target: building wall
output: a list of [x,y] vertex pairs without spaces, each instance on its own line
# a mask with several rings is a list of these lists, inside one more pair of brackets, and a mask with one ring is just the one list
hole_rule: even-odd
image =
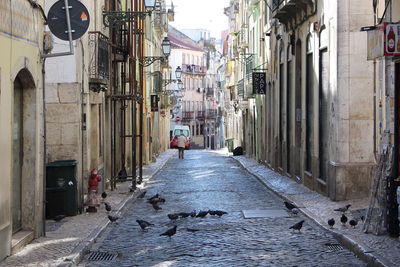
[[[2,151],[2,159],[0,163],[0,260],[11,253],[13,202],[13,182],[16,178],[13,174],[13,164],[15,164],[13,150],[13,131],[15,124],[13,113],[14,105],[14,82],[17,77],[21,80],[23,98],[22,102],[23,140],[22,146],[23,152],[22,160],[21,197],[21,230],[33,232],[32,236],[37,237],[43,234],[42,228],[43,222],[43,152],[42,89],[41,58],[44,22],[38,9],[33,9],[27,1],[20,0],[10,1],[1,0],[0,5],[0,56],[0,108],[0,123],[1,127],[0,138],[0,151]],[[43,0],[37,3],[43,5]]]
[[[88,31],[79,39],[74,41],[74,55],[50,58],[46,59],[46,125],[48,129],[47,154],[47,162],[58,160],[74,160],[78,161],[77,168],[78,196],[79,209],[82,209],[87,195],[87,183],[89,175],[91,169],[97,169],[102,174],[107,171],[104,164],[105,154],[105,145],[104,140],[105,126],[104,113],[105,101],[103,92],[94,92],[90,90],[90,66],[94,57],[91,46],[88,32],[100,31],[105,29],[101,26],[102,21],[96,18],[104,6],[104,0],[95,2],[89,1],[82,2],[89,11],[91,21]],[[53,36],[54,46],[52,53],[65,52],[69,51],[69,43]],[[51,7],[55,0],[46,0],[46,11]],[[100,190],[104,188],[106,179],[102,179]]]

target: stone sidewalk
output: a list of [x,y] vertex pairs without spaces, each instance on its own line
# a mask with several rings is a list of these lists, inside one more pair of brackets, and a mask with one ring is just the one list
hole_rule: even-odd
[[[0,262],[0,267],[11,267],[22,266],[27,267],[72,266],[79,262],[92,245],[96,238],[102,233],[109,223],[106,212],[102,204],[96,213],[85,213],[72,217],[67,217],[58,223],[51,220],[46,221],[46,236],[38,238],[17,253]],[[111,214],[117,214],[125,205],[130,200],[138,195],[141,192],[137,189],[135,193],[128,192],[132,182],[128,181],[126,182],[117,184],[117,189],[113,191],[107,191],[107,195],[106,201],[111,204],[112,210]],[[143,183],[137,187],[140,189],[144,188],[151,177],[157,173],[165,164],[170,158],[176,154],[176,150],[168,150],[159,156],[156,162],[143,167]]]
[[[362,225],[360,221],[355,229],[348,226],[342,226],[340,222],[341,213],[333,211],[336,208],[341,207],[347,204],[351,204],[349,220],[351,219],[352,211],[358,211],[367,209],[368,205],[368,198],[341,202],[334,202],[287,177],[275,172],[264,165],[259,164],[255,160],[242,156],[231,156],[235,159],[246,169],[255,176],[267,187],[284,199],[294,202],[306,216],[312,219],[324,228],[332,232],[339,241],[371,266],[400,266],[400,244],[399,239],[391,238],[387,236],[377,236],[370,234],[365,234],[362,230]],[[332,230],[326,223],[330,218],[335,218],[336,224]]]

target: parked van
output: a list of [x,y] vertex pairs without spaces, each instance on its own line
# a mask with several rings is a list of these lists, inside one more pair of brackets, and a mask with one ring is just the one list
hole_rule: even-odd
[[177,146],[177,140],[178,136],[182,134],[185,136],[186,136],[187,140],[185,144],[185,148],[188,149],[190,148],[190,144],[191,134],[189,126],[177,125],[176,125],[172,133],[172,139],[170,145],[171,148],[176,148]]

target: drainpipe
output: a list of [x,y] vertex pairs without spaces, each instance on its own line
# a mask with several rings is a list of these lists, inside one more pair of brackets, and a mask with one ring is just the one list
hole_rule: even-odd
[[46,146],[46,116],[45,85],[45,65],[46,59],[42,57],[42,95],[43,123],[43,190],[42,195],[43,193],[42,199],[43,197],[42,218],[42,222],[43,220],[42,226],[43,236],[46,236],[46,160],[46,155],[47,151]]

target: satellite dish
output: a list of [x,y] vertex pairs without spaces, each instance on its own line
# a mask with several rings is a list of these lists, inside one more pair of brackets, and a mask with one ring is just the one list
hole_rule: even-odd
[[[88,29],[90,22],[90,18],[89,13],[86,7],[80,2],[76,0],[68,0],[70,20],[72,35],[73,40],[79,39]],[[62,40],[69,41],[67,19],[64,0],[59,0],[51,7],[48,13],[48,25],[51,32],[58,38]]]

